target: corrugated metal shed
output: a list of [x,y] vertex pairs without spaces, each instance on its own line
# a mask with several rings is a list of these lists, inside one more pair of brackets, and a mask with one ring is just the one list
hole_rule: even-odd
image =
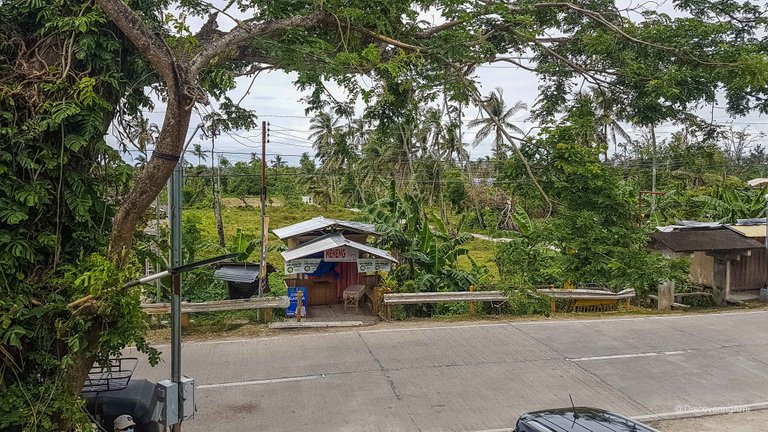
[[214,272],[214,278],[225,281],[240,283],[253,283],[259,278],[259,264],[236,264],[234,265],[224,265]]
[[321,216],[295,224],[272,230],[279,239],[285,239],[315,232],[321,233],[330,228],[343,228],[362,233],[373,234],[377,234],[374,225],[360,222],[340,220],[327,218]]
[[728,229],[704,229],[700,230],[690,229],[670,232],[656,232],[651,234],[651,238],[659,245],[667,248],[675,252],[680,252],[746,250],[757,249],[764,247],[761,243]]
[[744,236],[751,238],[761,238],[766,237],[766,225],[733,225],[727,227]]
[[306,257],[330,249],[343,246],[348,246],[359,250],[380,258],[386,259],[393,262],[398,262],[392,255],[383,250],[347,239],[340,233],[337,232],[325,235],[288,251],[281,252],[281,254],[286,261]]

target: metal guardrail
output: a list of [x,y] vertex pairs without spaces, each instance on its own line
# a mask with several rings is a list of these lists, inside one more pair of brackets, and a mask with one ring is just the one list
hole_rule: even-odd
[[[286,295],[281,297],[255,297],[247,299],[242,299],[215,301],[200,303],[189,303],[185,302],[181,303],[181,312],[186,313],[239,310],[254,309],[278,309],[287,308],[289,304],[289,299]],[[158,314],[165,314],[170,313],[170,303],[142,303],[141,307],[148,315]]]
[[617,293],[602,290],[582,289],[567,290],[565,289],[536,289],[537,293],[551,298],[562,299],[602,300],[617,299],[615,300],[635,298],[636,294],[634,289],[626,289]]
[[[403,293],[385,294],[383,298],[384,304],[409,304],[432,303],[464,302],[473,301],[504,301],[508,299],[507,295],[500,291],[463,291],[461,292],[437,292],[415,293]],[[553,289],[538,289],[536,292],[541,295],[559,299],[582,299],[587,300],[610,299],[614,299],[618,300],[632,298],[636,296],[635,291],[631,289],[624,290],[617,293],[603,290],[576,289],[572,290]]]
[[416,293],[406,293],[384,294],[382,299],[386,305],[400,304],[443,303],[456,302],[478,302],[505,301],[508,299],[507,295],[500,291],[464,291],[460,292],[438,292]]

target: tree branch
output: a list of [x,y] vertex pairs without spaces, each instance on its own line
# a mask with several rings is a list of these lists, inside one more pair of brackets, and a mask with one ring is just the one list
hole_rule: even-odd
[[315,26],[325,21],[329,20],[329,15],[323,11],[315,11],[305,16],[296,16],[278,20],[264,22],[256,24],[251,24],[243,21],[238,22],[238,26],[231,31],[223,34],[219,37],[212,40],[192,59],[191,68],[193,75],[196,75],[204,68],[217,56],[229,49],[236,47],[249,39],[258,38],[268,35],[272,35],[284,32],[292,28],[307,28]]
[[100,6],[110,19],[126,36],[136,48],[160,74],[166,82],[172,82],[176,79],[175,74],[174,61],[171,51],[162,39],[152,32],[140,17],[126,4],[121,0],[96,0],[96,4]]
[[358,31],[364,34],[372,37],[380,41],[390,45],[404,49],[421,53],[427,53],[428,51],[426,48],[414,45],[409,44],[386,36],[378,34],[370,30],[363,28],[357,28]]
[[427,39],[436,34],[445,30],[449,29],[466,22],[463,18],[458,20],[450,21],[437,26],[432,27],[424,30],[418,33],[414,37],[417,39]]

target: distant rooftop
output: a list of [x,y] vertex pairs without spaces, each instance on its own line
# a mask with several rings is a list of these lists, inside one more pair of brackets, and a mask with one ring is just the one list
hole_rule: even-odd
[[697,229],[685,229],[676,231],[664,232],[656,232],[651,234],[651,238],[656,242],[657,246],[662,246],[676,252],[691,252],[702,251],[707,252],[716,251],[739,250],[749,250],[763,248],[764,246],[759,242],[753,239],[725,227],[718,229],[713,229],[709,227]]
[[[260,263],[233,263],[231,264],[225,264],[215,271],[213,277],[217,279],[230,282],[245,283],[253,283],[258,279],[260,272]],[[267,273],[274,272],[274,268],[271,264],[267,263]]]
[[284,227],[272,230],[276,236],[281,239],[285,239],[303,235],[315,233],[315,234],[322,235],[334,230],[349,231],[366,234],[378,234],[375,229],[375,225],[365,223],[327,218],[320,216],[308,220]]

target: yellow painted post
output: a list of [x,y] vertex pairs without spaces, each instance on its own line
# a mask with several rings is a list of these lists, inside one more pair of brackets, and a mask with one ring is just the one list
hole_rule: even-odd
[[556,302],[555,298],[550,298],[550,309],[553,314],[556,312]]
[[379,302],[381,301],[381,287],[378,287],[378,286],[373,288],[373,292],[372,307],[374,315],[374,316],[378,316],[379,312],[380,306]]
[[[471,317],[475,317],[476,316],[475,303],[474,301],[471,301],[469,305],[470,309],[470,313]],[[475,288],[473,284],[469,287],[469,291],[471,292],[475,292]]]
[[302,302],[303,293],[300,289],[299,291],[298,289],[297,296],[296,321],[301,323],[301,318],[302,306],[303,300]]

